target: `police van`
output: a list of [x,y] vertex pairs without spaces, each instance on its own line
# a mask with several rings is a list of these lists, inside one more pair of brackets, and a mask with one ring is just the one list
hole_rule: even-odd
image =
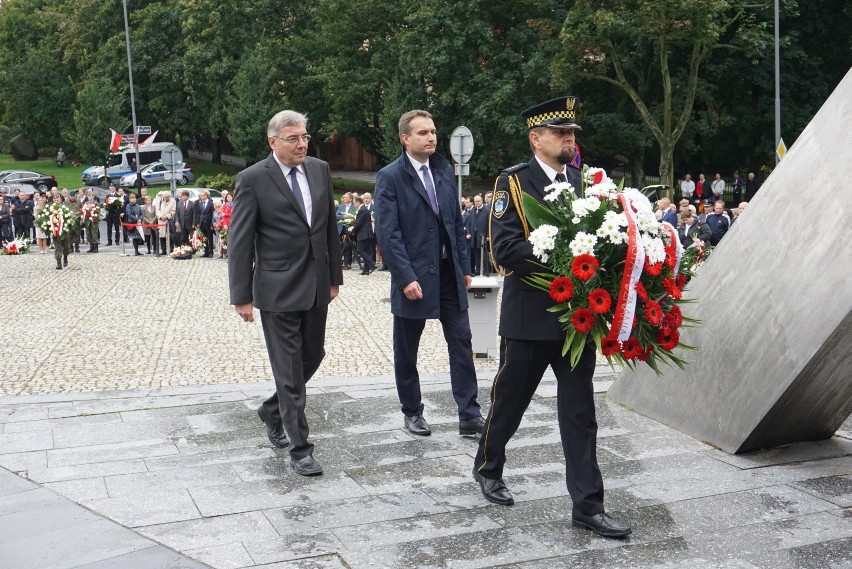
[[[111,182],[118,184],[122,177],[135,172],[136,148],[132,145],[126,145],[121,147],[115,152],[110,153],[108,161],[107,175],[105,176],[103,166],[92,166],[84,170],[82,174],[83,184],[87,186],[106,186]],[[163,149],[174,144],[170,142],[145,142],[139,144],[139,168],[160,161]]]

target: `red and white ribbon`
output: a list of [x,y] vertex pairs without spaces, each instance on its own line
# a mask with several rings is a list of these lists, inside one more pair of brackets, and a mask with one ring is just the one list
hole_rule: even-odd
[[51,231],[52,235],[56,237],[60,236],[63,232],[64,226],[64,217],[60,211],[55,211],[50,214],[50,221]]
[[625,267],[616,301],[616,308],[611,328],[610,337],[617,331],[617,340],[624,341],[630,337],[635,313],[637,294],[635,288],[644,267],[645,257],[645,252],[640,240],[637,215],[633,207],[631,199],[623,193],[618,193],[618,199],[625,213],[627,221],[628,247],[625,263]]

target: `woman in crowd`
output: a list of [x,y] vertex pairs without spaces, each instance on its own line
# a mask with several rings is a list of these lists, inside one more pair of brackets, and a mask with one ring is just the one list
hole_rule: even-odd
[[[36,239],[40,254],[45,254],[48,252],[47,235],[37,224],[35,228]],[[47,204],[47,198],[43,195],[38,195],[36,199],[36,204],[34,207],[34,215],[37,217],[42,208],[44,208]]]
[[682,246],[686,248],[694,244],[695,240],[699,240],[705,242],[709,240],[711,236],[711,230],[706,224],[701,222],[693,215],[692,211],[687,210],[681,213],[681,220],[682,222],[678,228],[678,233]]
[[232,193],[228,192],[224,197],[221,213],[221,231],[225,233],[225,237],[224,242],[220,234],[220,258],[227,257],[227,233],[229,230],[231,217],[233,210],[233,201],[234,197]]
[[129,227],[125,225],[125,229],[131,238],[136,256],[143,255],[139,251],[139,246],[142,240],[136,225],[141,223],[142,219],[142,209],[137,203],[137,199],[136,194],[131,192],[128,196],[129,202],[125,205],[122,223],[134,226]]
[[154,227],[146,227],[149,225],[155,225],[158,223],[157,218],[157,211],[153,204],[153,200],[151,196],[145,196],[145,203],[142,207],[142,222],[145,226],[144,229],[145,243],[147,248],[147,254],[152,254],[152,242],[156,253],[159,255],[159,237],[158,228]]

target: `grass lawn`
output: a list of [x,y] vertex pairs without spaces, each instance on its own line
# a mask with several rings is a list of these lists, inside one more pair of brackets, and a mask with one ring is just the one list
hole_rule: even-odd
[[[0,171],[13,169],[34,171],[43,174],[55,176],[57,181],[57,188],[77,188],[82,186],[82,170],[92,165],[83,165],[79,167],[73,167],[68,160],[63,168],[58,167],[52,158],[42,159],[34,161],[15,161],[10,154],[0,154]],[[235,166],[218,164],[202,161],[190,161],[189,164],[197,178],[204,175],[215,175],[221,173],[234,175],[241,169]]]

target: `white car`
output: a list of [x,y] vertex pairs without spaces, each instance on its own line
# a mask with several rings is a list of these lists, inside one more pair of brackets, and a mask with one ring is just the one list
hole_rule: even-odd
[[[147,166],[143,167],[140,173],[142,177],[143,186],[169,185],[172,177],[172,170],[164,165],[160,162],[156,162]],[[185,163],[179,163],[174,170],[175,180],[177,185],[185,185],[195,180],[191,168],[186,167]],[[120,187],[135,187],[137,178],[136,172],[121,176],[120,183]]]

